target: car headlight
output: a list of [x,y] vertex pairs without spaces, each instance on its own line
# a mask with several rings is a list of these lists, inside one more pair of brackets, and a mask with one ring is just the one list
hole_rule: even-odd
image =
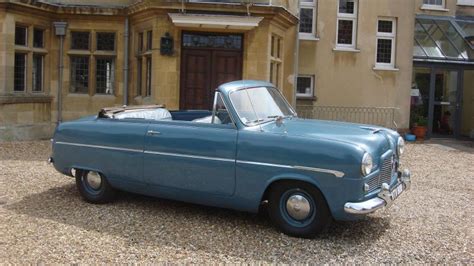
[[365,153],[362,159],[361,167],[361,171],[364,176],[365,176],[371,173],[373,168],[373,159],[371,155],[369,153]]
[[397,143],[397,150],[398,156],[402,155],[404,151],[405,146],[405,142],[403,138],[401,137],[399,137]]

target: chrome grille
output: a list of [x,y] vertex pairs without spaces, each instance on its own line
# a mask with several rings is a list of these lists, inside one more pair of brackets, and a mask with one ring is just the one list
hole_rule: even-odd
[[385,159],[382,159],[382,163],[380,169],[380,174],[376,176],[373,177],[366,182],[369,186],[369,192],[371,192],[381,187],[382,183],[385,183],[390,184],[393,171],[394,170],[392,166],[396,167],[396,163],[393,163],[395,159],[393,155],[392,156]]

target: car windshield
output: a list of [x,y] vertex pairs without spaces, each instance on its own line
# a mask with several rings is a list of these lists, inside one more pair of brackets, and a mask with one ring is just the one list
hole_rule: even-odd
[[291,117],[297,115],[280,93],[275,88],[267,87],[255,87],[253,88],[247,88],[231,92],[230,97],[232,103],[242,123],[249,126],[263,123],[274,120],[280,117]]

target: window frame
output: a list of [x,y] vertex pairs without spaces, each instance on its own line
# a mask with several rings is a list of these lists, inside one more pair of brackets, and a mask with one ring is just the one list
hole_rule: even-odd
[[[28,52],[16,51],[15,50],[14,57],[14,62],[13,81],[13,92],[16,93],[26,93],[28,85],[27,84],[28,78],[27,80],[28,70]],[[16,80],[16,57],[17,55],[21,55],[24,57],[23,76],[23,86],[22,90],[16,90],[15,82]]]
[[[70,76],[68,93],[71,94],[84,95],[88,95],[90,94],[91,86],[91,70],[92,72],[91,65],[91,56],[89,55],[72,54],[70,55],[69,56],[69,68]],[[72,91],[73,79],[73,73],[72,62],[74,57],[79,58],[87,58],[88,65],[87,74],[88,74],[87,81],[87,91],[84,92]]]
[[298,84],[296,84],[296,97],[300,99],[309,99],[314,98],[315,94],[315,86],[314,88],[315,82],[315,77],[316,76],[312,75],[299,74],[297,77],[297,82],[299,78],[310,78],[311,84],[311,91],[309,94],[303,93],[305,94],[299,93],[298,92]]
[[[115,95],[116,87],[116,58],[113,56],[104,56],[100,55],[102,56],[95,56],[94,59],[95,66],[94,67],[94,95]],[[112,64],[111,73],[111,80],[110,85],[111,83],[111,93],[103,92],[105,93],[99,92],[98,91],[98,72],[98,60],[108,59],[111,60]],[[109,51],[111,50],[106,50]],[[105,90],[107,89],[106,87]]]
[[[375,66],[376,68],[387,69],[395,69],[396,49],[397,26],[397,19],[393,17],[379,17],[377,20],[376,27],[375,50]],[[380,39],[386,40],[390,40],[392,44],[391,53],[391,62],[389,63],[378,62],[378,43]],[[379,21],[391,21],[392,23],[392,31],[391,33],[383,32],[379,32]]]
[[145,56],[145,63],[146,67],[145,78],[145,97],[151,97],[152,95],[152,78],[153,66],[152,57],[150,56]]
[[[354,12],[353,14],[349,13],[340,13],[339,9],[341,0],[338,0],[337,9],[336,31],[336,48],[350,49],[355,50],[357,46],[356,44],[357,42],[358,17],[358,9],[359,5],[358,0],[351,0],[354,4]],[[352,33],[351,44],[347,44],[339,43],[339,21],[342,21],[340,20],[347,21],[352,21]]]
[[272,32],[270,40],[271,43],[270,48],[270,53],[269,58],[270,56],[269,69],[269,82],[273,84],[278,90],[282,90],[282,86],[283,66],[283,50],[284,52],[283,43],[283,37],[273,33]]
[[309,32],[300,32],[300,28],[298,28],[298,32],[300,40],[301,39],[316,39],[317,33],[317,14],[318,0],[314,0],[311,2],[312,3],[300,1],[299,12],[301,17],[301,10],[304,9],[311,9],[312,11],[312,30],[309,34]]
[[[71,45],[70,46],[70,50],[77,51],[86,51],[90,52],[92,49],[92,36],[91,31],[87,30],[71,30],[70,33],[70,41]],[[78,49],[73,47],[74,43],[73,33],[88,33],[88,48],[86,49]]]
[[[44,83],[45,85],[44,77],[45,69],[44,71],[45,65],[45,55],[41,53],[33,53],[32,66],[32,89],[31,87],[32,93],[43,93],[44,91]],[[41,78],[40,87],[42,89],[38,90],[35,90],[35,72],[33,71],[35,67],[35,56],[39,56],[41,59],[41,75],[40,73]]]
[[146,32],[146,47],[145,51],[152,51],[153,49],[153,30],[149,30],[147,31]]
[[441,0],[441,5],[425,3],[425,0],[423,0],[423,3],[421,8],[426,9],[427,9],[444,10],[446,6],[446,0]]
[[[43,28],[37,27],[33,27],[33,38],[32,47],[38,49],[44,49],[45,47],[45,36],[46,30]],[[36,31],[40,31],[42,33],[41,46],[37,46],[35,45],[35,41]]]
[[[116,32],[110,31],[95,31],[95,51],[106,52],[115,52],[117,49],[117,36]],[[113,48],[114,49],[110,50],[99,49],[99,35],[102,34],[113,34]]]
[[[14,43],[15,46],[22,47],[29,47],[29,26],[22,24],[20,24],[16,23],[15,26]],[[24,35],[25,40],[25,44],[17,44],[16,41],[17,32],[16,31],[17,28],[24,28],[25,30],[25,37]]]

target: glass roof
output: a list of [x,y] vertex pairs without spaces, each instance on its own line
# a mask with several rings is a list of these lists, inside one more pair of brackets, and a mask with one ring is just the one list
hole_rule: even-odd
[[474,35],[474,21],[466,20],[456,20],[455,18],[439,17],[420,17],[422,16],[416,18],[415,24],[414,45],[413,55],[415,59],[421,59],[430,60],[451,62],[470,63],[474,64],[474,47],[472,47],[466,39],[466,37]]

